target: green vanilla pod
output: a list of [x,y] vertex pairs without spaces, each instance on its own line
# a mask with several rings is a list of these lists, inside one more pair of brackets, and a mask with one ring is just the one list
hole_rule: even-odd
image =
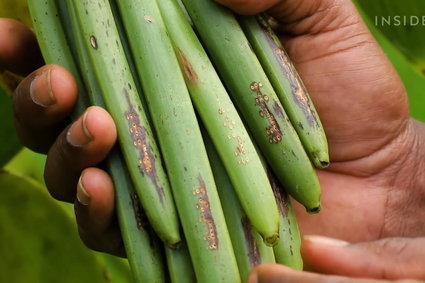
[[[265,263],[275,263],[275,258],[273,248],[265,244],[260,235],[254,228],[241,205],[228,175],[227,171],[222,162],[215,147],[207,134],[204,134],[204,141],[205,139],[209,158],[216,182],[226,221],[232,241],[239,268],[240,275],[243,280],[247,280],[249,274],[257,265]],[[281,238],[277,244],[278,246],[282,241],[286,241],[286,238]]]
[[318,168],[326,168],[329,164],[329,157],[327,139],[319,117],[305,86],[284,48],[281,42],[268,23],[268,17],[264,14],[255,16],[240,16],[238,19],[255,53],[260,61],[278,96],[307,153],[312,163]]
[[178,218],[169,184],[153,134],[143,109],[127,59],[122,46],[111,8],[108,1],[101,0],[85,1],[78,1],[68,0],[69,8],[75,11],[75,22],[74,37],[82,38],[82,44],[76,44],[78,53],[88,59],[106,108],[113,118],[117,128],[119,142],[129,173],[149,222],[159,237],[169,246],[177,246],[180,241]]
[[187,11],[191,17],[201,40],[217,69],[228,90],[244,119],[248,128],[268,162],[279,179],[295,199],[306,207],[307,211],[311,213],[317,213],[320,209],[320,201],[321,191],[317,175],[312,165],[295,130],[291,124],[269,80],[234,15],[226,8],[210,0],[183,0]]
[[279,222],[278,210],[268,178],[252,141],[234,105],[201,44],[181,8],[175,0],[157,0],[165,23],[186,81],[192,101],[222,160],[230,177],[239,199],[251,223],[262,236],[267,244],[272,245],[278,241],[278,230]]
[[184,240],[183,240],[181,245],[177,249],[172,249],[166,246],[165,248],[165,252],[167,263],[169,276],[172,283],[196,283],[196,277],[194,272],[193,267],[188,248]]
[[169,178],[197,280],[201,282],[240,282],[236,260],[227,228],[203,141],[193,106],[184,79],[156,1],[148,0],[121,0],[116,2],[119,8],[143,89],[143,93],[147,102]]
[[269,170],[269,178],[279,207],[280,215],[280,228],[279,232],[282,240],[273,247],[276,263],[282,264],[290,267],[296,270],[303,270],[303,260],[301,254],[301,237],[294,209],[289,196],[272,172]]

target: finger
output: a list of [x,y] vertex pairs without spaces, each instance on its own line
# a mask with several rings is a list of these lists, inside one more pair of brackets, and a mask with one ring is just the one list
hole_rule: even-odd
[[75,189],[82,170],[88,167],[97,165],[102,162],[114,144],[116,139],[116,128],[110,115],[102,108],[93,106],[88,108],[85,113],[70,126],[60,134],[58,138],[49,151],[46,163],[44,176],[47,187],[51,195],[56,199],[69,202],[74,202],[75,198]]
[[84,243],[91,249],[119,256],[125,256],[125,252],[120,232],[117,224],[117,220],[114,213],[114,190],[112,181],[109,175],[105,172],[97,168],[87,168],[82,173],[77,185],[77,189],[75,205],[75,212],[80,236]]
[[352,244],[334,239],[316,236],[309,236],[304,238],[302,245],[302,252],[304,260],[309,269],[317,272],[355,277],[365,277],[381,279],[396,279],[409,278],[425,280],[425,272],[424,268],[425,262],[425,238],[389,238],[371,242]]
[[[331,275],[325,275],[307,272],[296,271],[289,268],[285,266],[268,264],[269,265],[261,265],[254,269],[254,271],[249,275],[248,283],[297,283],[301,282],[306,283],[371,283],[379,283],[388,282],[387,280],[383,281],[381,280],[361,278],[351,278],[339,276]],[[409,283],[420,282],[413,280],[402,280],[395,282],[402,283]]]
[[39,152],[46,153],[58,135],[69,122],[68,117],[76,101],[78,89],[75,81],[72,76],[65,68],[55,65],[46,65],[31,74],[20,83],[13,96],[14,114],[16,129],[19,136],[24,145],[35,151]]
[[232,9],[238,13],[248,15],[250,15],[265,11],[278,4],[282,2],[282,0],[264,0],[260,1],[256,0],[217,0],[215,1],[219,3],[227,6]]
[[34,33],[27,27],[23,24],[15,20],[0,18],[0,67],[4,68],[11,71],[24,76],[43,65],[43,61],[39,47]]

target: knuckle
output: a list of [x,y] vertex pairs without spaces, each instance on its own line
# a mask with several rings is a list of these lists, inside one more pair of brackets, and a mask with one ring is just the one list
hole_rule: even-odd
[[66,193],[65,190],[58,189],[57,187],[53,187],[50,185],[48,185],[48,179],[44,178],[46,179],[46,186],[48,191],[52,198],[58,201],[64,202],[73,203],[75,197],[69,193]]
[[387,239],[382,239],[378,241],[376,247],[375,245],[374,252],[379,256],[398,256],[401,254],[403,254],[408,247],[408,243],[402,238],[385,238]]
[[88,227],[83,227],[80,225],[78,225],[78,230],[80,238],[85,246],[90,249],[98,252],[102,252],[122,257],[125,257],[125,250],[123,241],[121,236],[114,231],[109,231],[100,234],[94,231]]

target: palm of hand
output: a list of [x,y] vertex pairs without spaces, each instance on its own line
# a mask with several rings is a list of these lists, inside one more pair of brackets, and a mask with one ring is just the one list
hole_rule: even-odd
[[[297,207],[300,224],[303,234],[321,234],[353,241],[362,241],[375,239],[396,234],[412,235],[417,233],[413,227],[404,228],[404,231],[397,231],[400,217],[393,217],[392,204],[402,204],[402,200],[394,201],[398,191],[396,185],[398,174],[398,167],[414,138],[410,133],[412,125],[409,119],[407,102],[404,87],[385,56],[366,29],[358,16],[344,14],[345,10],[338,6],[321,7],[318,3],[315,12],[311,11],[311,2],[303,1],[310,9],[308,15],[303,9],[303,3],[290,15],[284,13],[286,2],[277,6],[270,11],[278,20],[283,18],[283,30],[292,34],[283,41],[302,77],[319,112],[328,137],[332,165],[326,171],[318,171],[323,190],[322,205],[322,212],[315,216],[307,215],[301,207]],[[404,185],[401,190],[409,189]]]

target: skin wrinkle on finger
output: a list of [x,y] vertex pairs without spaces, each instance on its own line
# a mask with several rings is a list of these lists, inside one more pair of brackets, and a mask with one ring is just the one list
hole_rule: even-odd
[[[359,73],[357,76],[344,72],[334,76],[318,77],[313,74],[321,69],[325,72],[333,71],[333,63],[326,63],[331,59],[325,59],[325,62],[311,62],[298,65],[298,68],[306,83],[326,130],[332,151],[331,158],[333,162],[353,160],[366,156],[390,142],[403,130],[408,119],[408,109],[404,91],[397,77],[390,76],[383,80],[384,66],[377,66],[374,72],[369,72],[369,76]],[[363,139],[369,139],[370,134],[376,132],[382,132],[380,141],[378,140],[369,146],[363,143],[358,143]],[[367,127],[358,126],[347,128],[344,124],[349,124],[354,117],[368,121]],[[338,82],[349,82],[352,77],[357,77],[358,82],[347,92],[347,85]],[[382,78],[382,89],[366,87],[376,83],[376,78]],[[349,143],[339,146],[332,143],[340,141],[345,138]],[[358,99],[352,104],[352,95],[356,95]],[[343,149],[349,146],[353,149],[349,152]],[[382,93],[388,94],[388,99],[384,99]],[[365,152],[364,148],[372,148],[372,151]],[[374,116],[379,111],[385,115]],[[353,135],[360,140],[350,140]],[[353,57],[356,53],[344,54]],[[337,58],[342,58],[343,54],[339,54]],[[363,105],[369,105],[367,110]],[[358,80],[365,80],[363,84]],[[320,89],[327,89],[322,93]],[[355,143],[358,148],[354,150]],[[344,62],[350,59],[343,59]]]
[[[417,141],[422,139],[417,138],[413,133],[422,131],[414,130],[411,126],[396,140],[384,149],[379,151],[372,156],[360,160],[337,164],[339,170],[329,169],[341,172],[337,174],[328,170],[319,172],[319,176],[322,186],[327,188],[323,192],[322,201],[324,205],[320,215],[314,216],[312,220],[315,228],[310,227],[305,221],[303,209],[296,206],[301,229],[306,233],[317,233],[335,237],[340,237],[352,241],[363,241],[398,235],[409,236],[417,236],[424,235],[425,231],[422,221],[425,217],[425,213],[422,209],[425,205],[425,198],[423,188],[419,185],[425,183],[424,171],[421,166],[415,166],[424,154],[422,144],[415,145],[411,138]],[[380,168],[384,170],[375,176],[353,177],[345,174],[352,174],[352,169],[357,167],[359,173],[362,168],[370,173]],[[357,232],[347,235],[347,231],[355,231]],[[341,223],[336,226],[329,223]],[[361,237],[353,238],[354,235],[360,235]],[[393,164],[387,168],[392,159]],[[347,204],[358,204],[352,207]],[[415,193],[405,193],[410,190]],[[414,147],[417,151],[410,151]],[[412,178],[412,174],[419,177]],[[350,219],[349,223],[345,219]]]
[[287,0],[278,5],[272,7],[268,12],[280,25],[277,30],[278,33],[285,33],[292,36],[313,35],[325,32],[339,29],[339,28],[351,23],[351,20],[357,20],[352,15],[347,7],[351,4],[349,1],[343,0]]
[[[425,154],[423,150],[425,137],[425,128],[423,124],[411,119],[410,125],[404,136],[406,144],[399,145],[405,150],[387,172],[387,176],[383,176],[383,180],[387,177],[389,189],[389,196],[387,205],[388,209],[386,214],[384,226],[382,233],[383,236],[423,236],[425,233],[425,228],[422,221],[425,216],[425,212],[423,208],[425,205],[425,192],[422,185],[425,184],[424,164],[422,161]],[[412,193],[405,193],[409,191]],[[408,176],[414,176],[413,178]]]

